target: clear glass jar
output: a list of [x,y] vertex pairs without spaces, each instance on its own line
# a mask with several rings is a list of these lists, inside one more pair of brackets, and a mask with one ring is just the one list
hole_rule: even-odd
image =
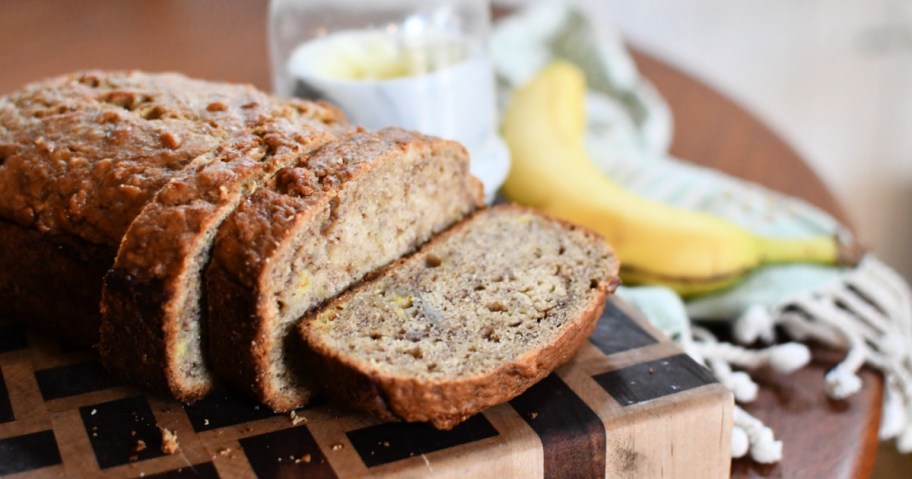
[[509,164],[506,147],[497,135],[496,106],[494,76],[487,52],[487,37],[490,24],[490,3],[486,0],[272,0],[270,5],[269,40],[274,86],[278,95],[327,100],[339,106],[352,122],[374,129],[397,126],[463,142],[472,155],[472,170],[484,183],[489,198],[505,178]]

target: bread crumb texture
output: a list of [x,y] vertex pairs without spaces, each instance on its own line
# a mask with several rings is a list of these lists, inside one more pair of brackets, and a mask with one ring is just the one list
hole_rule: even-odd
[[470,227],[457,228],[398,267],[387,270],[384,275],[324,309],[304,328],[305,338],[322,350],[336,351],[368,376],[410,378],[438,382],[482,375],[555,342],[565,325],[584,314],[595,291],[613,288],[617,264],[608,247],[590,233],[518,208],[495,208],[472,218]]

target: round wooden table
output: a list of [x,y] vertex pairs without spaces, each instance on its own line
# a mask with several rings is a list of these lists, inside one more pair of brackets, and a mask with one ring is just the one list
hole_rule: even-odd
[[[266,2],[258,0],[220,2],[147,0],[127,2],[96,0],[6,0],[0,8],[0,92],[8,92],[30,81],[74,70],[91,68],[171,70],[206,79],[247,82],[268,90],[270,86],[266,41]],[[823,392],[823,373],[840,358],[836,353],[815,349],[814,364],[788,377],[769,374],[761,376],[762,389],[756,402],[746,408],[771,426],[785,445],[785,459],[777,465],[763,466],[744,460],[734,461],[734,477],[868,477],[873,463],[882,392],[881,377],[867,370],[862,375],[866,385],[862,392],[846,401],[828,401]],[[706,86],[653,57],[636,52],[636,62],[645,76],[652,80],[673,108],[676,131],[671,153],[807,200],[848,223],[843,210],[803,160],[771,131],[745,111]]]

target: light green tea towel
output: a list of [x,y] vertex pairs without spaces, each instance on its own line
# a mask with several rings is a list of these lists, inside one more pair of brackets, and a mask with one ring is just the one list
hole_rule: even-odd
[[[749,402],[756,394],[757,386],[746,372],[732,370],[732,366],[748,370],[766,364],[785,374],[808,363],[808,349],[799,343],[780,344],[761,349],[747,349],[718,341],[706,330],[692,324],[691,320],[730,321],[737,341],[747,344],[775,341],[775,326],[780,325],[797,341],[812,339],[847,350],[847,358],[826,375],[826,393],[838,399],[858,391],[862,385],[855,372],[865,363],[884,372],[886,387],[881,439],[896,438],[900,451],[912,451],[912,304],[907,284],[870,254],[855,269],[798,264],[761,268],[729,290],[684,302],[672,291],[661,287],[621,287],[617,294],[638,309],[657,327],[680,344],[686,352],[711,369],[719,380],[733,391],[738,402]],[[667,152],[672,129],[668,107],[652,86],[639,75],[616,32],[603,24],[594,28],[584,13],[560,2],[540,2],[499,23],[492,34],[491,53],[498,75],[502,104],[507,102],[511,91],[531,79],[542,67],[557,59],[571,60],[584,70],[590,90],[587,96],[588,128],[586,142],[591,158],[609,176],[637,194],[674,205],[710,212],[765,236],[800,237],[834,233],[849,242],[849,233],[826,213],[802,201],[726,175],[670,157]],[[758,462],[774,462],[780,459],[782,445],[765,425],[736,406],[731,454],[736,458],[748,453]]]

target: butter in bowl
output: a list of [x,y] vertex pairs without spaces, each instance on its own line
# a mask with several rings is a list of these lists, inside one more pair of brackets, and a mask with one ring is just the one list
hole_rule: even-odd
[[424,1],[400,0],[373,5],[351,1],[274,0],[270,12],[270,44],[274,87],[279,95],[326,100],[340,107],[351,122],[372,129],[396,126],[459,141],[470,151],[472,172],[484,182],[486,198],[490,201],[509,170],[509,152],[498,134],[494,75],[487,51],[487,35],[490,24],[490,2],[479,0]]

